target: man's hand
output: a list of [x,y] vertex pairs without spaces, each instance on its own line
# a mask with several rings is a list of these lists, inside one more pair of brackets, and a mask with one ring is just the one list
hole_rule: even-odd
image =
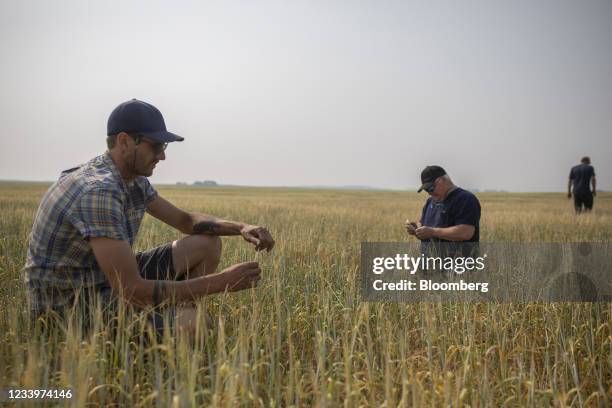
[[207,276],[212,279],[218,280],[219,287],[220,291],[226,291],[233,292],[255,287],[260,279],[261,270],[257,262],[244,262],[229,267],[218,273],[209,275]]
[[245,225],[240,232],[244,239],[249,242],[255,245],[256,251],[266,250],[269,252],[274,247],[275,243],[271,235],[266,228],[258,226],[250,225]]
[[435,236],[435,232],[434,228],[425,226],[421,226],[415,230],[415,234],[418,239],[423,240],[430,239],[434,237]]
[[592,192],[593,197],[595,197],[597,195],[595,190],[593,191]]
[[405,224],[405,228],[408,234],[413,236],[416,235],[415,232],[418,227],[418,225],[414,222],[409,221],[411,220],[406,220]]
[[570,199],[572,198],[572,196],[571,192],[568,192],[567,194],[567,198]]

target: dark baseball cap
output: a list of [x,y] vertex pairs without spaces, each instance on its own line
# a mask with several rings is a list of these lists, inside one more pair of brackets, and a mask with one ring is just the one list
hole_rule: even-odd
[[109,117],[107,125],[107,135],[114,135],[123,132],[131,134],[140,134],[157,142],[167,142],[184,141],[183,137],[177,135],[167,131],[163,117],[160,111],[152,105],[136,99],[132,99],[117,106],[112,112]]
[[435,165],[425,167],[421,174],[421,180],[422,184],[418,191],[419,192],[425,189],[426,190],[432,186],[436,179],[447,174],[445,170],[442,167]]

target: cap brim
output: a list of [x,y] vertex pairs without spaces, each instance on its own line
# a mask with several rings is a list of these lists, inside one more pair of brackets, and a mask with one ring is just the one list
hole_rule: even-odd
[[184,138],[178,135],[165,131],[156,131],[154,132],[140,132],[140,134],[157,142],[174,142],[179,141],[179,142],[184,140]]

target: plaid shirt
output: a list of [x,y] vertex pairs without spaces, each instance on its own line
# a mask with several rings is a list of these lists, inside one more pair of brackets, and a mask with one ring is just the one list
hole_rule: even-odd
[[104,237],[128,241],[132,246],[147,206],[158,194],[146,178],[141,176],[128,183],[123,180],[111,156],[108,152],[80,166],[63,171],[57,182],[52,185],[44,196],[36,214],[30,238],[24,275],[31,312],[37,314],[48,308],[57,309],[63,306],[69,306],[74,300],[75,293],[81,288],[107,289],[109,285],[95,258],[88,239],[94,237]]

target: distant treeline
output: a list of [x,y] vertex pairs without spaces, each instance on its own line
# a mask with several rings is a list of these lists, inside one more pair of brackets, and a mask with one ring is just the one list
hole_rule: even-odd
[[[209,180],[206,180],[202,181],[196,181],[191,184],[191,185],[195,186],[210,187],[218,186],[218,183],[215,181]],[[190,185],[186,182],[177,182],[176,185],[183,186],[185,186]]]

